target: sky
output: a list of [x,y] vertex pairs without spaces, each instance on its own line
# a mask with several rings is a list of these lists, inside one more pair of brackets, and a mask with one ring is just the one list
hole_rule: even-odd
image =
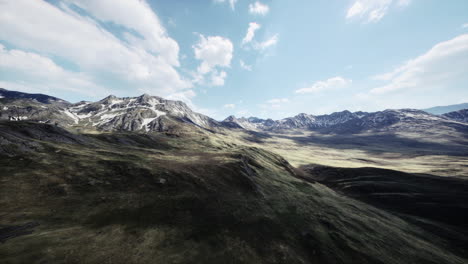
[[225,0],[0,0],[0,87],[11,90],[52,95],[73,102],[84,100],[97,101],[111,94],[122,97],[137,96],[145,93],[185,102],[195,110],[219,120],[231,115],[279,119],[300,113],[325,114],[343,110],[358,111],[372,111],[401,108],[423,108],[468,102],[468,1],[462,0]]

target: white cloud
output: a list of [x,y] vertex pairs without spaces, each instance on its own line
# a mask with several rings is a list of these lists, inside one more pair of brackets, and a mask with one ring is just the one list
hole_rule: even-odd
[[269,100],[268,99],[267,103],[272,104],[286,103],[289,102],[289,99],[285,98],[277,98]]
[[380,20],[385,16],[392,4],[395,4],[400,7],[404,7],[410,4],[411,0],[355,0],[354,2],[348,10],[346,15],[347,19],[351,19],[358,18],[362,19],[368,22],[376,22]]
[[0,79],[0,88],[3,88],[9,90],[19,91],[31,93],[43,93],[46,91],[43,89],[41,89],[42,87],[32,87],[28,84],[26,84],[23,82],[19,82],[1,81]]
[[232,10],[235,10],[235,6],[238,0],[214,0],[215,3],[222,3],[229,2],[229,4]]
[[198,74],[199,75],[195,77],[197,82],[203,82],[203,76],[209,73],[212,73],[212,80],[211,85],[220,86],[224,84],[224,80],[228,74],[224,71],[218,72],[216,68],[224,68],[229,67],[233,56],[233,46],[232,42],[228,39],[223,37],[217,36],[212,36],[206,37],[200,34],[200,40],[192,47],[194,51],[196,59],[201,60],[201,63],[197,69]]
[[233,44],[229,39],[218,36],[212,36],[206,37],[200,34],[200,41],[195,45],[193,47],[196,59],[201,60],[202,62],[198,69],[202,74],[210,72],[213,68],[217,66],[224,67],[229,67],[233,56]]
[[236,9],[235,8],[235,5],[238,0],[229,0],[230,5],[232,10]]
[[411,2],[413,0],[398,0],[397,3],[397,5],[402,6],[408,6]]
[[169,37],[165,29],[161,24],[158,18],[146,1],[110,0],[65,0],[74,4],[91,13],[95,18],[105,22],[112,22],[123,26],[129,29],[134,30],[141,34],[142,38],[131,34],[126,35],[128,39],[134,46],[141,47],[158,55],[168,63],[175,66],[179,65],[178,57],[179,49],[177,42]]
[[466,69],[468,69],[468,34],[464,34],[447,41],[439,43],[424,54],[414,59],[409,60],[391,72],[379,75],[374,77],[375,80],[388,81],[386,85],[372,89],[371,94],[383,94],[404,89],[431,87],[444,87],[447,82],[461,77],[466,75]]
[[237,106],[234,104],[226,104],[222,107],[229,109],[233,109]]
[[278,109],[282,107],[285,104],[290,102],[288,98],[275,98],[267,101],[263,104],[259,104],[260,108],[267,109]]
[[314,93],[320,92],[326,90],[332,89],[343,88],[351,84],[353,80],[343,78],[343,77],[338,76],[326,80],[324,81],[320,81],[316,82],[310,86],[296,90],[295,93],[299,94]]
[[269,11],[269,6],[258,1],[257,1],[253,4],[249,4],[249,12],[252,14],[262,15],[262,16],[266,15]]
[[[184,90],[186,91],[182,91],[175,93],[171,94],[167,96],[166,95],[166,99],[173,100],[181,101],[186,103],[190,108],[195,109],[196,109],[196,107],[193,103],[192,100],[196,95],[196,93],[192,90]],[[140,90],[143,92],[150,92],[147,90]]]
[[244,64],[246,63],[242,60],[240,60],[239,63],[240,63],[240,67],[245,70],[250,71],[252,71],[252,66],[250,65]]
[[32,52],[27,52],[15,49],[7,50],[4,46],[0,44],[0,69],[5,72],[10,72],[16,76],[21,76],[22,79],[27,80],[21,83],[15,82],[8,82],[8,86],[3,88],[12,89],[19,85],[22,91],[25,86],[37,91],[48,87],[47,91],[52,92],[67,91],[92,96],[104,95],[107,90],[95,85],[91,77],[84,73],[68,71],[62,68],[49,58],[43,56]]
[[261,50],[265,50],[268,48],[273,46],[277,44],[279,40],[279,36],[280,35],[276,34],[274,35],[268,39],[262,42],[255,42],[253,46],[255,48],[253,49]]
[[243,117],[247,116],[251,116],[251,112],[249,110],[243,109],[244,110],[240,110],[236,112],[236,116],[240,116]]
[[242,41],[242,45],[244,45],[252,41],[255,35],[255,32],[262,27],[261,26],[261,25],[257,23],[253,22],[252,22],[248,24],[250,25],[249,26],[246,34]]
[[[85,1],[71,0],[66,3],[74,3],[85,9],[102,22],[111,22],[129,29],[126,33],[127,42],[121,40],[110,32],[101,27],[99,22],[91,18],[72,11],[65,4],[61,4],[61,9],[45,1],[18,0],[14,1],[0,1],[0,40],[5,40],[19,48],[50,56],[60,57],[77,65],[81,71],[89,74],[110,73],[117,79],[125,81],[134,88],[150,85],[157,87],[156,92],[160,95],[165,95],[181,89],[191,88],[191,84],[180,76],[175,67],[179,66],[178,57],[178,44],[169,37],[155,15],[145,1],[112,1],[108,0],[96,1]],[[132,35],[132,31],[137,32],[143,38]]]
[[227,73],[224,71],[219,71],[219,72],[215,70],[215,71],[212,72],[211,79],[211,85],[214,86],[223,86],[225,82],[226,76],[227,78]]
[[280,35],[276,34],[265,40],[261,42],[255,41],[254,40],[255,35],[256,31],[260,29],[261,25],[257,23],[253,22],[252,21],[249,25],[248,29],[245,36],[242,41],[242,46],[249,44],[248,47],[252,47],[253,49],[262,51],[267,49],[277,44],[279,40],[279,36]]

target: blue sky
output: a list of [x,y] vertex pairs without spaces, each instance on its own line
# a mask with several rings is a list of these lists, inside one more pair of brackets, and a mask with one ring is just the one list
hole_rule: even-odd
[[12,1],[0,0],[0,86],[7,89],[50,94],[74,102],[82,100],[98,100],[110,94],[121,96],[136,96],[144,93],[185,101],[196,110],[218,119],[231,115],[282,118],[300,113],[321,114],[347,109],[354,111],[373,111],[391,108],[419,108],[468,102],[468,0],[298,0],[294,1],[266,0],[179,0],[175,1],[157,0],[18,0]]

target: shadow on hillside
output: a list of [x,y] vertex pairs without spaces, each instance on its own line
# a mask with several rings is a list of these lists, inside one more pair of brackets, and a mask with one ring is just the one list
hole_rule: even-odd
[[258,132],[254,131],[247,131],[245,132],[249,135],[242,138],[245,138],[243,139],[254,143],[264,143],[264,140],[267,139],[272,138],[273,136],[267,133]]
[[377,154],[387,152],[421,155],[440,155],[463,156],[468,156],[468,146],[467,142],[453,141],[448,144],[424,141],[416,139],[400,137],[394,134],[381,134],[377,135],[329,135],[325,136],[317,135],[305,136],[301,137],[285,135],[276,135],[278,137],[292,140],[299,144],[310,145],[317,145],[323,147],[329,147],[339,149],[359,149],[373,154]]
[[468,225],[466,221],[468,214],[468,208],[466,204],[468,200],[468,181],[463,179],[448,177],[442,177],[426,174],[411,174],[398,171],[374,168],[341,168],[311,165],[301,167],[301,170],[307,173],[311,181],[317,181],[344,195],[364,202],[385,210],[396,212],[408,220],[431,232],[436,233],[449,241],[456,247],[468,243]]

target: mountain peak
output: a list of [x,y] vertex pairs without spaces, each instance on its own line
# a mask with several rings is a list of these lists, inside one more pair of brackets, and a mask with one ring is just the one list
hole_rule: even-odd
[[146,93],[145,93],[141,95],[137,98],[147,98],[145,99],[150,98],[152,97],[152,96]]
[[100,100],[100,102],[109,102],[118,98],[114,95],[110,95]]
[[224,118],[223,122],[237,122],[237,118],[233,115],[228,116],[225,120]]

